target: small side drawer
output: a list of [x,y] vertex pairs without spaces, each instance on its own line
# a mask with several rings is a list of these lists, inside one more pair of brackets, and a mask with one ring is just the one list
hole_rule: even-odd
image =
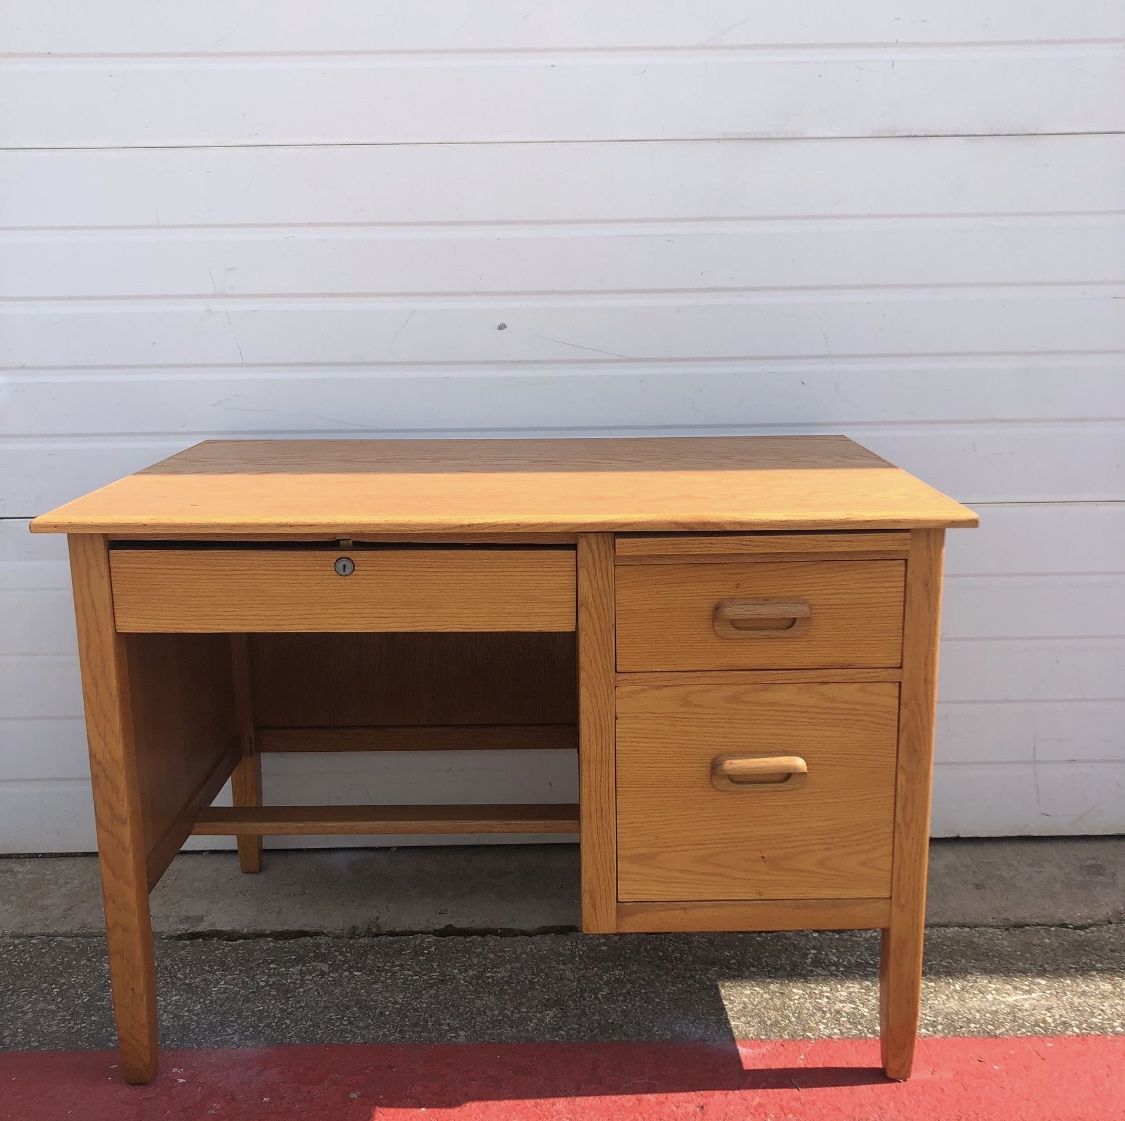
[[116,627],[123,632],[574,631],[576,615],[576,555],[571,549],[483,548],[290,549],[283,548],[113,549],[110,561]]
[[773,899],[884,898],[890,894],[899,687],[894,683],[739,685],[624,683],[618,687],[616,761],[619,891],[621,901],[707,901]]
[[617,665],[620,671],[833,668],[893,668],[901,664],[905,562],[891,561],[742,562],[617,565],[616,572]]

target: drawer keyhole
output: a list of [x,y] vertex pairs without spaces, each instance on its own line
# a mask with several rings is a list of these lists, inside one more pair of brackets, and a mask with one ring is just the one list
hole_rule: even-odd
[[355,563],[350,557],[342,556],[335,560],[334,565],[334,570],[338,575],[344,577],[349,576],[355,571]]

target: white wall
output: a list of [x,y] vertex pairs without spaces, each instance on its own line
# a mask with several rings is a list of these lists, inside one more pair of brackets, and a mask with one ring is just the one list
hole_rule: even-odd
[[[1125,5],[1120,0],[778,3],[774,0],[511,0],[268,0],[172,2],[0,0],[0,552],[0,850],[83,850],[93,844],[64,544],[25,533],[33,514],[207,436],[845,432],[980,510],[983,528],[950,535],[935,826],[941,835],[1125,831]],[[423,800],[418,756],[269,760],[268,792],[274,799]],[[448,799],[570,799],[575,789],[572,757],[449,756],[439,781]]]

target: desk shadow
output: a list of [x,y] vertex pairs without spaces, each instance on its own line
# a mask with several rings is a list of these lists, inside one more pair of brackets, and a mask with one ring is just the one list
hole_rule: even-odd
[[[558,1103],[576,1099],[618,1098],[624,1115],[628,1100],[678,1095],[814,1091],[890,1084],[879,1068],[866,1065],[839,1065],[838,1052],[848,1047],[850,1056],[857,1044],[836,1042],[837,1061],[816,1065],[818,1045],[789,1042],[737,1045],[732,1041],[724,1044],[528,1044],[512,1046],[415,1047],[412,1054],[395,1055],[395,1070],[381,1063],[368,1073],[372,1080],[363,1099],[370,1108],[414,1110],[451,1109],[473,1102],[537,1101]],[[812,1066],[796,1065],[801,1047],[811,1050]],[[877,1055],[877,1043],[866,1042],[857,1046]],[[362,1048],[354,1058],[363,1066]]]
[[276,1048],[195,1049],[164,1052],[156,1079],[146,1086],[130,1087],[122,1081],[115,1053],[105,1051],[0,1053],[0,1077],[6,1086],[7,1106],[0,1099],[0,1121],[54,1121],[75,1116],[80,1103],[82,1116],[145,1120],[159,1116],[208,1116],[216,1111],[246,1121],[295,1121],[328,1116],[337,1121],[392,1120],[433,1111],[453,1111],[482,1119],[581,1117],[587,1119],[697,1115],[717,1104],[787,1117],[839,1101],[840,1089],[875,1102],[890,1085],[878,1069],[863,1064],[878,1049],[874,1041],[724,1043],[723,1044],[677,1043],[299,1045]]
[[[843,933],[813,939],[797,934],[745,935],[581,936],[308,938],[197,942],[162,941],[157,955],[165,1042],[172,1047],[257,1046],[327,1042],[338,1044],[479,1044],[682,1043],[732,1046],[734,1039],[872,1036],[877,1033],[877,934]],[[841,998],[851,1011],[846,1021],[841,1019]]]

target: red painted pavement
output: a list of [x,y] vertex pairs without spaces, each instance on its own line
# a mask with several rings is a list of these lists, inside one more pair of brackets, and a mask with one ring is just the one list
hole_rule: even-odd
[[0,1121],[180,1121],[398,1121],[404,1117],[434,1121],[599,1121],[612,1118],[708,1121],[1113,1121],[1125,1121],[1125,1037],[923,1039],[913,1080],[900,1084],[886,1082],[877,1068],[878,1048],[874,1041],[777,1041],[734,1044],[484,1044],[306,1046],[163,1052],[159,1077],[148,1087],[125,1087],[110,1052],[33,1052],[0,1054]]

